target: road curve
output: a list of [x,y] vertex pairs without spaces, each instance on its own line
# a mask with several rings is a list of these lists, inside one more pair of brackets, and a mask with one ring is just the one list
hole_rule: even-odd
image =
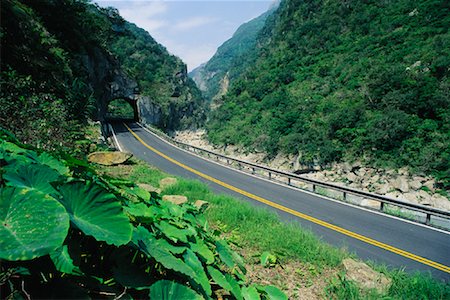
[[357,254],[360,258],[385,264],[390,267],[403,268],[408,272],[421,271],[430,272],[435,277],[446,281],[450,281],[450,233],[395,218],[328,199],[275,183],[240,172],[199,157],[171,145],[134,123],[124,124],[116,122],[113,126],[119,145],[126,151],[168,173],[181,177],[198,179],[209,185],[214,191],[228,194],[260,206],[265,206],[276,211],[283,220],[300,222],[302,226],[311,230],[323,240],[337,247],[344,247]]

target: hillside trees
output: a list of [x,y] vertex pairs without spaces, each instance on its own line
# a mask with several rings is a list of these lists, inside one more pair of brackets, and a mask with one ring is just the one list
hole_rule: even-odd
[[[449,176],[450,135],[449,126],[450,104],[449,81],[450,56],[449,9],[442,1],[422,1],[418,3],[407,1],[386,2],[332,1],[295,1],[285,0],[258,35],[258,48],[254,50],[258,58],[232,84],[229,92],[223,98],[221,107],[212,112],[207,134],[213,143],[241,144],[248,149],[260,149],[272,156],[279,152],[299,154],[300,163],[326,165],[335,161],[358,160],[375,165],[395,167],[410,166],[416,171],[438,174],[443,181]],[[236,127],[246,129],[234,131]]]

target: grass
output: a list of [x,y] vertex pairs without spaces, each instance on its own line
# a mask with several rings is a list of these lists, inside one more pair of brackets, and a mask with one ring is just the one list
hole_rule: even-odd
[[[343,258],[351,256],[344,250],[333,247],[323,242],[313,234],[296,223],[289,223],[281,222],[276,214],[261,207],[257,207],[245,202],[226,195],[219,195],[212,193],[207,185],[197,181],[178,178],[178,183],[163,190],[162,194],[179,194],[187,196],[190,201],[201,200],[209,201],[210,205],[205,214],[211,226],[225,232],[227,239],[236,244],[247,261],[252,261],[255,265],[248,269],[263,273],[268,278],[261,278],[256,274],[248,274],[257,281],[264,281],[284,287],[293,300],[303,294],[308,295],[314,288],[322,290],[313,292],[316,297],[334,299],[450,299],[450,285],[433,279],[430,275],[419,273],[412,275],[406,273],[401,270],[391,270],[383,266],[371,264],[373,268],[391,278],[392,285],[386,294],[382,295],[373,290],[362,290],[353,282],[346,279],[341,263]],[[140,161],[132,160],[131,165],[125,165],[114,167],[103,167],[102,170],[110,175],[120,177],[140,183],[146,183],[158,187],[161,179],[170,176]],[[269,270],[258,266],[259,256],[265,251],[275,254],[281,264],[275,268]]]

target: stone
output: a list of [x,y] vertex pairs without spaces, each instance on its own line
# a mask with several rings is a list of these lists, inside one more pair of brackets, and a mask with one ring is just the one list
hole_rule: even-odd
[[380,181],[380,176],[377,174],[375,174],[375,175],[371,177],[371,182],[376,183],[378,183],[379,179]]
[[434,184],[434,180],[429,180],[425,182],[424,181],[423,186],[427,187],[430,191],[434,192],[435,190]]
[[413,181],[417,181],[421,183],[425,182],[426,181],[428,180],[424,177],[420,176],[413,176],[412,179]]
[[174,185],[177,184],[177,179],[172,177],[167,177],[165,178],[164,178],[159,181],[159,185],[162,190],[166,189],[166,188]]
[[416,193],[412,193],[410,192],[402,195],[399,197],[403,200],[405,200],[410,203],[418,204],[418,197]]
[[379,293],[384,293],[388,291],[390,287],[392,282],[390,278],[381,273],[375,271],[366,264],[362,262],[359,262],[350,258],[343,259],[343,264],[346,274],[347,279],[351,280],[358,284],[361,288],[368,289],[375,289]]
[[360,204],[362,206],[377,209],[375,210],[379,210],[380,208],[380,202],[375,200],[367,199],[363,199]]
[[149,184],[143,183],[138,183],[137,186],[149,192],[155,192],[159,194],[160,192],[161,194],[161,189],[155,187]]
[[401,194],[397,191],[391,191],[393,192],[389,192],[384,195],[387,197],[397,199]]
[[209,202],[201,200],[196,200],[193,205],[200,209],[203,208],[207,208],[209,206]]
[[383,195],[388,193],[392,189],[390,185],[388,184],[382,184],[379,188],[377,192],[380,194],[384,194]]
[[432,206],[440,209],[450,211],[450,200],[447,198],[443,196],[438,194],[434,194],[431,198],[430,201]]
[[422,186],[422,183],[419,181],[417,181],[413,179],[413,180],[409,182],[409,185],[411,189],[415,191],[419,190]]
[[351,172],[346,175],[346,179],[350,182],[354,182],[357,181],[358,177],[353,173]]
[[420,199],[428,199],[432,197],[427,193],[427,192],[423,190],[419,190],[418,192],[417,190],[417,194]]
[[116,151],[112,152],[108,152],[104,151],[105,152],[95,152],[88,155],[88,161],[90,162],[108,166],[116,165],[125,163],[126,161],[132,157],[131,153]]
[[168,201],[175,204],[180,205],[188,202],[188,200],[186,196],[178,195],[163,195],[162,200],[164,201]]
[[404,193],[406,193],[408,192],[410,187],[409,186],[408,182],[405,177],[399,176],[392,182],[392,185],[395,189],[399,190]]

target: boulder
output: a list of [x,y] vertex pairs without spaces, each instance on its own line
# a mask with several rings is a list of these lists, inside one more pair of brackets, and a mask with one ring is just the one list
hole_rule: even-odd
[[422,186],[422,183],[420,181],[412,179],[409,183],[410,188],[415,191],[419,190]]
[[131,153],[122,152],[118,151],[113,151],[115,152],[95,152],[88,155],[88,161],[90,162],[108,166],[116,165],[125,163],[126,161],[132,157]]
[[155,192],[159,194],[160,192],[161,194],[161,190],[160,189],[153,186],[149,184],[141,183],[136,184],[141,188],[149,192]]
[[376,183],[378,183],[379,179],[380,181],[380,176],[377,174],[375,174],[375,175],[371,177],[371,182]]
[[165,178],[164,178],[159,181],[159,185],[162,190],[166,189],[168,187],[175,185],[177,183],[177,179],[172,177],[167,177]]
[[450,200],[447,198],[443,196],[438,194],[434,194],[431,198],[430,201],[432,206],[437,208],[445,210],[450,211]]
[[164,201],[168,201],[175,204],[180,205],[188,202],[188,200],[186,196],[178,195],[163,195],[162,200]]
[[368,289],[375,289],[379,293],[383,293],[387,292],[390,287],[392,282],[391,279],[387,277],[383,274],[375,271],[366,264],[362,262],[359,262],[350,258],[343,259],[343,265],[346,272],[346,277],[351,280],[358,284],[361,288]]
[[200,209],[203,208],[207,208],[209,206],[209,202],[201,200],[196,200],[193,205]]
[[434,192],[435,190],[434,184],[434,180],[429,180],[425,182],[424,181],[423,186],[427,187],[430,191]]
[[413,193],[409,192],[410,193],[406,193],[400,196],[400,198],[410,203],[417,204],[419,203],[418,198],[418,197],[417,193]]
[[406,193],[408,192],[410,188],[408,182],[406,178],[402,176],[398,176],[392,183],[392,185],[395,189],[399,190],[404,193]]
[[346,178],[349,182],[353,182],[357,181],[358,178],[354,173],[350,172],[346,175]]
[[383,194],[383,195],[388,193],[392,188],[389,184],[383,184],[378,188],[377,193],[382,194]]

